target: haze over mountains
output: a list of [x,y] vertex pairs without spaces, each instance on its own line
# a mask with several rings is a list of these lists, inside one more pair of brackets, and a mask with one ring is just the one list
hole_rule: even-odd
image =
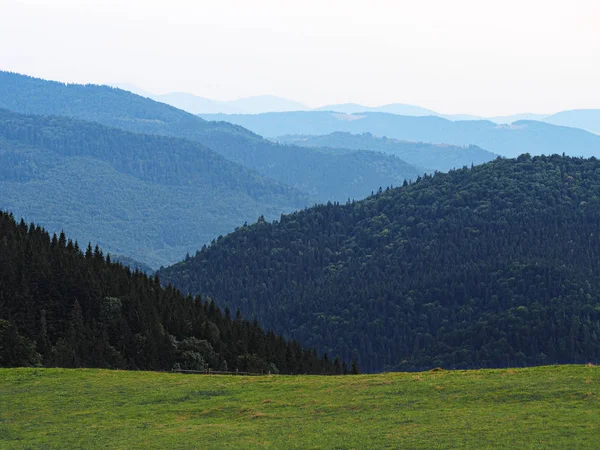
[[101,243],[107,250],[157,267],[173,262],[239,225],[262,216],[272,220],[281,214],[319,202],[362,198],[381,187],[401,184],[406,179],[414,179],[426,171],[394,156],[370,151],[324,148],[310,149],[273,143],[243,128],[227,123],[206,122],[200,118],[162,103],[106,86],[68,85],[0,71],[0,107],[21,113],[41,115],[61,115],[101,124],[105,127],[63,118],[34,118],[3,111],[4,143],[1,152],[6,163],[3,169],[3,194],[0,206],[48,226],[53,232],[68,228],[77,239]]
[[205,120],[226,120],[244,127],[264,136],[271,137],[286,135],[322,135],[337,132],[347,132],[355,134],[371,133],[377,136],[410,141],[457,145],[462,146],[475,145],[502,156],[513,157],[523,153],[542,154],[564,153],[574,156],[600,156],[600,136],[575,128],[563,127],[535,121],[518,121],[508,125],[500,125],[486,120],[470,121],[454,121],[432,116],[421,117],[369,112],[357,114],[348,114],[309,111],[303,112],[269,113],[254,115],[201,115]]
[[593,133],[600,134],[600,109],[584,109],[580,110],[563,111],[545,118],[544,121],[552,124],[580,128],[589,131]]
[[0,448],[263,449],[600,448],[600,64],[600,1],[482,0],[372,1],[0,0]]
[[[380,113],[349,115],[326,112],[300,112],[214,116],[209,117],[236,122],[268,137],[300,133],[314,136],[277,138],[286,145],[271,142],[241,126],[221,121],[208,121],[165,104],[118,89],[91,85],[67,85],[0,71],[0,107],[21,113],[68,116],[142,134],[170,136],[195,141],[195,146],[183,140],[162,140],[148,135],[141,140],[128,134],[83,123],[53,119],[51,134],[64,135],[67,145],[80,145],[66,154],[51,141],[32,141],[29,135],[5,136],[3,159],[14,162],[4,166],[4,195],[1,205],[53,229],[68,228],[78,239],[98,242],[113,252],[156,267],[173,262],[218,236],[262,215],[269,219],[313,203],[363,198],[381,187],[397,186],[424,173],[483,163],[494,159],[497,155],[514,156],[524,152],[598,155],[600,137],[579,130],[534,122],[524,122],[508,127],[484,121],[454,122],[435,117],[411,117]],[[123,157],[127,147],[135,155],[144,139],[157,150],[144,156],[152,172],[150,178],[140,179],[108,161],[94,161],[95,156],[86,150],[100,145],[99,136],[109,136],[118,152],[112,158]],[[169,153],[184,158],[194,148],[201,149],[207,160],[187,163],[198,172],[188,185],[175,188],[156,176],[180,182],[181,159],[169,160]],[[4,111],[6,123],[28,122],[36,134],[47,131],[43,121],[14,116]],[[58,217],[52,207],[56,198],[64,198],[64,211]],[[80,173],[94,174],[92,184],[79,188],[85,180]],[[409,141],[440,142],[445,145],[432,145],[397,141],[394,137]],[[340,128],[362,136],[339,133],[318,137]],[[151,209],[152,198],[165,204],[165,208]],[[91,188],[93,201],[84,207]],[[142,239],[134,239],[135,235],[145,228]],[[57,159],[49,160],[49,149]],[[141,211],[149,211],[145,222]],[[208,169],[208,159],[216,169]],[[100,185],[100,179],[112,181]],[[180,207],[186,212],[177,214]]]
[[85,85],[67,85],[0,71],[0,107],[23,113],[65,115],[120,128],[137,133],[173,136],[198,142],[228,159],[274,180],[304,192],[316,201],[341,200],[364,197],[380,187],[400,184],[404,179],[416,177],[423,169],[378,153],[363,154],[355,151],[333,151],[329,149],[309,149],[298,147],[277,145],[241,127],[225,122],[208,122],[198,117],[175,108],[122,90],[105,86]]
[[193,114],[209,113],[244,114],[255,114],[267,112],[277,112],[303,110],[310,109],[305,105],[294,101],[271,95],[266,95],[256,96],[227,101],[222,101],[214,100],[188,93],[182,92],[175,92],[163,94],[156,94],[148,92],[127,83],[114,83],[115,87],[170,105]]
[[353,103],[333,104],[310,108],[302,103],[270,95],[257,96],[228,101],[217,101],[187,93],[177,92],[165,94],[155,94],[147,92],[127,83],[117,83],[115,86],[158,101],[169,104],[183,110],[198,115],[213,114],[258,114],[274,112],[313,111],[327,111],[348,114],[354,114],[366,112],[378,112],[408,116],[435,116],[454,121],[469,120],[485,120],[500,124],[509,124],[519,121],[539,121],[561,126],[580,128],[595,134],[600,134],[600,109],[595,109],[564,111],[553,114],[520,113],[501,116],[481,116],[469,114],[445,114],[429,109],[418,106],[399,103],[394,103],[377,106],[369,106]]
[[408,116],[433,116],[440,117],[455,121],[460,120],[488,120],[500,124],[508,124],[520,120],[543,120],[547,116],[543,114],[523,113],[513,115],[488,117],[466,114],[444,114],[418,106],[396,103],[371,107],[353,103],[348,103],[344,104],[337,104],[322,106],[313,110],[316,111],[325,111],[338,112],[346,114],[353,114],[365,112],[377,112]]

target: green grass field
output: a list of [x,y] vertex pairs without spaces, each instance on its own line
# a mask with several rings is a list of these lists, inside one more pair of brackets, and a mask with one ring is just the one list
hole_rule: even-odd
[[600,366],[555,366],[509,370],[441,371],[336,377],[298,376],[269,376],[261,377],[215,376],[97,370],[29,369],[0,369],[0,448],[204,448],[208,449],[251,448],[449,448],[598,448],[600,444]]

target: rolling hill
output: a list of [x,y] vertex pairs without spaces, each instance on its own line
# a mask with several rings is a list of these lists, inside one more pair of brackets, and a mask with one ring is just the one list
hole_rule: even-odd
[[84,85],[67,85],[63,83],[43,80],[6,72],[0,72],[0,108],[26,114],[57,115],[67,116],[139,133],[164,135],[188,139],[200,143],[230,160],[286,185],[297,188],[311,194],[314,201],[345,200],[349,198],[363,198],[381,186],[396,185],[421,173],[422,169],[413,167],[402,161],[396,161],[387,155],[373,154],[357,154],[277,145],[241,127],[224,122],[209,122],[171,106],[122,90],[106,86]]
[[256,318],[264,326],[346,360],[356,356],[363,371],[493,367],[600,361],[600,309],[597,300],[600,296],[600,164],[597,159],[581,159],[557,156],[532,158],[525,154],[515,160],[500,159],[486,164],[422,178],[416,183],[384,191],[357,203],[323,205],[283,217],[276,224],[263,221],[242,228],[197,253],[192,258],[160,271],[162,283],[172,283],[184,291],[209,295],[221,306],[228,305]]
[[71,230],[73,237],[83,243],[91,241],[114,253],[128,256],[157,268],[176,261],[221,234],[227,233],[245,221],[253,221],[261,215],[272,218],[305,206],[309,201],[308,196],[229,161],[198,143],[170,137],[140,135],[96,124],[62,117],[26,116],[0,109],[0,207],[41,223],[52,231]]
[[432,173],[434,170],[447,171],[465,166],[476,165],[491,161],[499,156],[475,146],[464,147],[441,144],[431,144],[402,141],[395,139],[379,138],[369,133],[355,135],[348,133],[336,132],[328,135],[300,136],[292,135],[277,137],[278,142],[311,147],[326,147],[377,151],[393,155],[416,166],[428,168]]
[[285,135],[323,135],[338,132],[346,132],[355,134],[368,133],[389,138],[410,141],[466,146],[475,145],[497,154],[508,157],[515,157],[523,153],[529,153],[533,155],[563,153],[572,156],[600,156],[600,136],[579,129],[558,126],[536,121],[517,121],[509,125],[501,125],[485,120],[461,121],[452,121],[438,117],[414,117],[372,112],[353,114],[346,114],[327,112],[289,112],[252,115],[201,115],[208,120],[224,120],[239,125],[263,136],[274,137]]

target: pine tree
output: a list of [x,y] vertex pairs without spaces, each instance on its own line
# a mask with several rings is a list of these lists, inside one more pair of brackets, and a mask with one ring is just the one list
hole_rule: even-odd
[[357,375],[360,374],[357,363],[356,358],[354,358],[352,362],[351,369],[350,373],[353,375]]

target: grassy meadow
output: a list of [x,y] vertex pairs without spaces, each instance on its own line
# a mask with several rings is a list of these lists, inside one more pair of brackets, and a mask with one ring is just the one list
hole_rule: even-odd
[[272,376],[256,377],[191,375],[164,373],[77,369],[0,369],[0,448],[140,448],[191,449],[296,448],[300,449],[321,448],[359,449],[374,448],[597,448],[600,444],[600,366],[553,366],[522,369],[458,371],[434,371],[422,373],[394,373],[338,377],[304,376]]

